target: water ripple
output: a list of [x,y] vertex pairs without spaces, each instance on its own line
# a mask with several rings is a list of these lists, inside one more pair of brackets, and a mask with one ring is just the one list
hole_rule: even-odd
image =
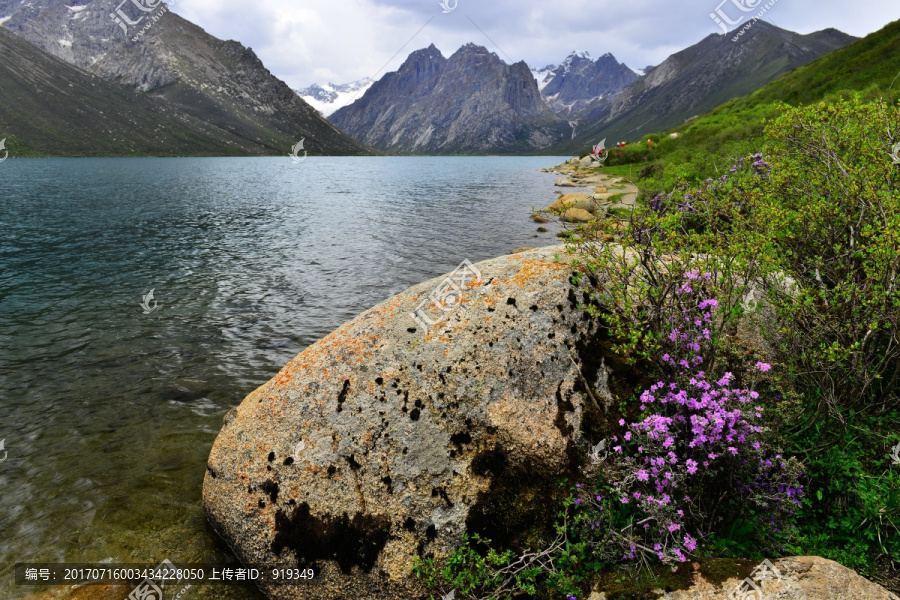
[[[208,529],[199,500],[206,459],[224,413],[273,375],[300,350],[374,304],[414,284],[453,270],[463,259],[477,261],[509,252],[514,247],[554,244],[553,231],[538,235],[528,216],[530,208],[550,202],[554,177],[539,168],[560,163],[560,158],[310,158],[299,166],[286,159],[18,159],[0,167],[4,189],[0,205],[0,434],[9,453],[0,470],[0,597],[18,597],[26,592],[8,587],[11,564],[20,561],[92,561],[221,560],[228,552]],[[214,589],[218,598],[256,598],[254,591]],[[145,315],[139,302],[153,288],[156,309]]]

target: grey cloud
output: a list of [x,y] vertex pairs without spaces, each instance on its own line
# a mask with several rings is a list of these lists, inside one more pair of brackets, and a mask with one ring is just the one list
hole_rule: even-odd
[[[296,88],[327,80],[343,83],[374,75],[424,24],[429,23],[384,69],[395,70],[410,52],[433,43],[447,56],[469,41],[484,46],[505,59],[524,60],[533,67],[559,63],[573,50],[588,50],[594,57],[609,52],[633,68],[661,62],[669,55],[721,31],[709,16],[722,0],[569,0],[561,3],[542,0],[461,0],[452,12],[444,15],[437,0],[334,0],[330,1],[306,0],[182,0],[174,8],[219,37],[234,38],[255,49],[270,70]],[[887,12],[883,0],[858,0],[852,3],[834,0],[777,0],[763,17],[778,26],[805,34],[831,26],[859,37],[881,28],[895,16]],[[754,5],[758,0],[728,0],[723,9],[737,13],[731,1]]]

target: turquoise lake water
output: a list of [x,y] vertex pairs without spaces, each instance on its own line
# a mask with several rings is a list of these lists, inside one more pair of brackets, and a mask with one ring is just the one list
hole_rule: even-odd
[[[565,157],[310,157],[298,165],[285,158],[12,159],[0,164],[0,433],[8,457],[0,466],[0,598],[18,598],[35,590],[11,584],[13,563],[23,562],[220,562],[231,557],[204,519],[201,490],[207,456],[225,413],[307,346],[371,306],[412,285],[453,270],[464,258],[474,262],[508,253],[516,247],[556,244],[555,227],[541,234],[529,217],[530,209],[552,203],[555,176],[539,170],[562,162]],[[194,587],[181,598],[263,598],[250,587]]]

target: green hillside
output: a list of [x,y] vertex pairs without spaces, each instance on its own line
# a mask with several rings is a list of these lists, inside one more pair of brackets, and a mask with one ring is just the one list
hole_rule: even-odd
[[[895,21],[878,31],[846,47],[835,51],[789,73],[748,95],[734,99],[711,111],[663,133],[644,136],[641,141],[621,149],[611,149],[607,170],[632,176],[644,196],[672,188],[680,179],[691,182],[719,176],[728,170],[734,158],[760,151],[765,143],[763,131],[766,122],[779,115],[779,103],[798,105],[822,101],[828,102],[857,94],[864,98],[882,97],[891,102],[900,98],[900,21]],[[585,155],[590,149],[586,147],[582,151]]]

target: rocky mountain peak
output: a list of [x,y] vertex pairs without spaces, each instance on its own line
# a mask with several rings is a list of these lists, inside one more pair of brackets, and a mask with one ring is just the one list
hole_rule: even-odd
[[428,47],[413,51],[407,58],[407,62],[411,59],[426,59],[445,60],[445,58],[439,49],[432,43]]
[[639,76],[608,52],[593,61],[588,51],[574,51],[557,67],[547,74],[542,73],[541,94],[554,111],[568,119],[576,119],[603,101],[609,101]]
[[387,74],[354,103],[335,112],[330,118],[335,125],[376,148],[400,152],[469,153],[538,149],[562,138],[570,129],[566,123],[554,115],[543,102],[532,72],[523,61],[510,66],[485,47],[470,43],[462,46],[446,60],[434,46],[413,52],[397,71]]
[[506,64],[498,55],[485,47],[471,43],[468,43],[458,49],[455,53],[451,55],[448,61],[454,63],[460,63],[474,67],[478,65],[490,65],[493,67],[498,67]]
[[418,50],[411,53],[396,72],[406,74],[415,74],[415,80],[419,82],[426,80],[438,73],[447,62],[448,59],[444,57],[438,48],[433,44],[426,48]]

